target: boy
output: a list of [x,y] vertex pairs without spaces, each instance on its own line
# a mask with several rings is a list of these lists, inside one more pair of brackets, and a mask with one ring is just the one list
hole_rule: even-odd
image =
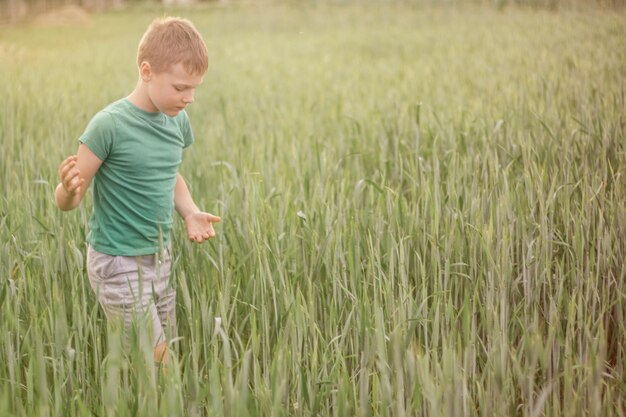
[[189,239],[200,244],[216,235],[212,224],[221,221],[219,217],[199,211],[182,176],[177,172],[183,149],[192,144],[194,139],[185,107],[193,102],[195,89],[201,84],[208,66],[207,49],[200,35],[191,22],[185,19],[169,17],[155,20],[148,28],[139,44],[137,58],[139,77],[135,88],[130,95],[111,104],[95,115],[80,138],[78,152],[64,160],[59,167],[60,182],[55,191],[56,204],[63,212],[79,206],[93,178],[93,210],[89,223],[87,262],[89,280],[108,319],[122,318],[127,332],[136,313],[146,314],[152,321],[155,362],[167,365],[167,334],[175,334],[175,290],[169,284],[170,266],[170,232],[174,207],[185,222]]

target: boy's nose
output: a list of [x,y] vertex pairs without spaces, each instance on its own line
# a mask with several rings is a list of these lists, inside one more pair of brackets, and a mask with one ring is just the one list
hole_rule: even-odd
[[194,102],[194,93],[192,92],[188,94],[183,98],[183,100],[186,104],[190,104]]

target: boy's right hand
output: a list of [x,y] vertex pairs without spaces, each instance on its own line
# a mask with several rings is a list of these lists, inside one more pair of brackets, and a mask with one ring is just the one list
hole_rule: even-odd
[[65,191],[70,195],[75,195],[81,193],[81,186],[84,184],[85,180],[80,177],[80,170],[76,167],[78,155],[72,155],[65,159],[60,165],[58,171],[61,183]]
[[96,155],[85,145],[81,143],[78,148],[77,154],[69,156],[59,166],[58,173],[60,181],[55,190],[55,201],[57,206],[63,211],[68,211],[73,209],[79,205],[83,198],[94,176],[100,167],[103,161]]

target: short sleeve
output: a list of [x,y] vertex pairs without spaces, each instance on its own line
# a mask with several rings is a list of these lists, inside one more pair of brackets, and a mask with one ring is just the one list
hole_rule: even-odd
[[115,125],[113,118],[108,112],[101,111],[93,117],[87,126],[84,132],[79,139],[79,142],[86,145],[97,157],[104,161],[109,155],[112,149],[114,139]]
[[192,129],[190,121],[186,112],[182,111],[182,115],[180,119],[180,126],[184,141],[183,148],[187,148],[194,142],[194,138]]

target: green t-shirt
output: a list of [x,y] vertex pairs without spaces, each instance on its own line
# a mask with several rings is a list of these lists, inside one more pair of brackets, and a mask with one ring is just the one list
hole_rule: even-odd
[[87,146],[103,162],[93,179],[93,209],[89,222],[88,242],[97,251],[111,255],[135,256],[152,254],[169,245],[174,205],[174,191],[177,170],[182,160],[182,150],[193,143],[193,135],[187,114],[184,110],[173,118],[161,113],[152,113],[141,110],[125,98],[112,103],[93,117],[79,141]]

